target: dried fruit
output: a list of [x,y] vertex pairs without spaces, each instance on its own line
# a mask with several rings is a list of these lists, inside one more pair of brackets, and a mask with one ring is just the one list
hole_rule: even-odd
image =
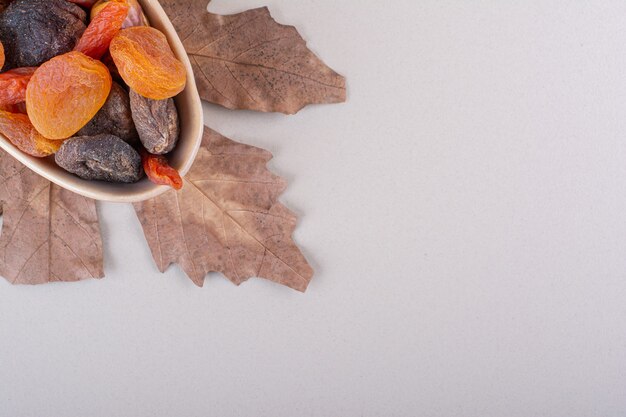
[[103,57],[101,58],[101,62],[106,65],[113,79],[115,79],[115,80],[123,83],[123,81],[115,64],[109,52],[107,51]]
[[113,38],[120,30],[129,10],[129,6],[123,2],[113,1],[106,4],[105,6],[90,23],[74,49],[87,55],[95,59],[100,59],[108,49],[110,43]]
[[151,154],[143,150],[141,154],[143,168],[149,180],[158,185],[167,185],[177,190],[181,189],[183,185],[183,181],[178,171],[171,167],[168,162],[167,158],[161,155],[157,155]]
[[[10,4],[11,0],[0,0],[0,13],[5,10],[8,6]],[[2,67],[0,64],[0,68]]]
[[[95,4],[91,7],[90,12],[90,20],[94,20],[97,15],[100,11],[104,9],[105,6],[109,4],[111,0],[99,0],[95,2]],[[123,0],[114,0],[112,1],[125,2],[124,0]]]
[[71,51],[74,47],[85,29],[86,12],[78,6],[63,0],[14,0],[0,16],[0,39],[4,45],[6,57],[4,70],[20,67],[31,67],[38,66],[56,56]]
[[110,92],[112,81],[108,70],[105,65],[79,52],[74,51],[54,58],[44,64],[35,71],[27,88],[26,101],[28,113],[35,128],[46,137],[52,139],[64,139],[70,137],[88,123],[96,114],[104,104]]
[[68,1],[79,5],[85,8],[91,8],[97,0],[66,0]]
[[[0,42],[0,71],[4,65],[5,61],[5,54],[3,45],[1,41]],[[0,11],[1,13],[1,9]]]
[[123,24],[122,23],[122,28],[126,28],[136,26],[148,26],[149,24],[147,17],[145,15],[141,6],[137,0],[99,0],[91,9],[90,16],[93,20],[97,14],[111,1],[121,1],[125,3],[129,6],[129,11],[127,16]]
[[73,173],[86,180],[101,180],[111,182],[133,183],[139,180],[142,176],[141,158],[135,149],[118,137],[108,134],[102,134],[94,136],[73,137],[65,141],[55,156],[56,163],[66,170]]
[[110,45],[110,52],[122,78],[133,90],[145,97],[157,100],[173,97],[184,89],[186,82],[186,74],[184,66],[174,55],[164,34],[153,28],[140,26],[124,29],[117,34]]
[[149,153],[143,148],[141,151],[141,162],[143,165],[143,169],[149,180],[158,185],[168,185],[177,191],[183,188],[183,180],[180,175],[175,169],[171,167],[165,156],[161,155],[156,155]]
[[153,100],[142,96],[131,90],[130,93],[130,106],[132,111],[132,115],[140,140],[148,152],[155,154],[164,154],[170,152],[174,147],[178,141],[180,130],[178,113],[173,98],[162,100]]
[[1,105],[0,103],[0,110],[3,110],[12,113],[16,113],[27,114],[25,102],[20,102],[22,103],[13,104]]
[[28,67],[24,68],[17,68],[0,74],[0,106],[3,107],[20,103],[25,101],[27,86],[36,68],[32,67]]
[[11,143],[27,154],[37,157],[44,157],[55,153],[61,145],[63,141],[58,141],[48,140],[35,130],[27,115],[23,114],[9,112],[0,110],[0,133],[6,137]]
[[130,104],[129,95],[119,84],[113,82],[110,93],[105,103],[95,116],[82,128],[77,132],[77,136],[92,136],[103,133],[107,133],[116,136],[129,143],[135,143],[138,137],[138,134],[133,121]]

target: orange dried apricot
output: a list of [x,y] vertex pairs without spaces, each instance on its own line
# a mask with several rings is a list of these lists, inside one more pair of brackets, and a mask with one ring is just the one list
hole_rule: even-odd
[[17,68],[0,74],[0,106],[4,107],[20,103],[25,101],[26,92],[27,86],[32,76],[36,69],[35,67],[27,67],[23,68]]
[[35,157],[44,157],[54,153],[62,146],[63,141],[53,140],[46,139],[34,128],[27,115],[0,110],[0,133],[6,137],[10,142],[24,152]]
[[0,103],[0,110],[3,110],[12,113],[16,113],[27,114],[25,102],[20,102],[22,103],[13,104],[1,105]]
[[34,126],[45,137],[51,139],[64,139],[73,135],[91,120],[103,105],[108,97],[112,83],[111,75],[105,65],[77,51],[73,51],[56,57],[45,63],[35,71],[27,87],[26,98],[27,111]]
[[111,1],[120,1],[127,4],[129,7],[129,11],[127,16],[125,20],[122,25],[122,28],[137,26],[148,26],[149,23],[145,15],[141,6],[137,0],[99,0],[91,9],[90,14],[90,18],[94,19],[97,14]]
[[148,153],[144,148],[141,151],[142,164],[145,172],[150,181],[159,185],[166,185],[170,186],[176,190],[180,190],[183,186],[183,180],[177,170],[170,166],[166,157],[162,155],[156,155]]
[[110,45],[110,52],[122,78],[130,88],[145,97],[156,100],[162,100],[175,96],[184,89],[186,82],[186,74],[184,66],[174,55],[164,34],[151,27],[138,26],[121,30],[114,38]]
[[0,42],[0,71],[4,65],[5,61],[5,54],[3,45],[1,41]]
[[90,23],[80,39],[74,50],[81,52],[90,57],[96,59],[100,59],[108,49],[110,43],[113,38],[120,30],[128,14],[129,7],[125,2],[111,1],[105,5],[103,9],[93,19]]

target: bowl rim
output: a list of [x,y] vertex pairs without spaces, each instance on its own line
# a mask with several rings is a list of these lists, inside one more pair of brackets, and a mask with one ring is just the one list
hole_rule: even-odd
[[[115,193],[115,191],[138,184],[117,184],[100,181],[92,181],[84,180],[67,171],[67,175],[59,176],[50,167],[52,157],[44,158],[36,158],[22,152],[10,142],[7,138],[0,134],[0,147],[28,168],[53,183],[75,193],[92,199],[101,201],[131,203],[143,201],[156,197],[171,189],[167,186],[150,183],[142,191]],[[197,154],[201,143],[204,126],[202,104],[196,84],[192,66],[184,47],[173,25],[158,0],[138,0],[148,18],[150,25],[164,33],[175,55],[184,65],[187,76],[185,89],[175,97],[183,101],[182,95],[187,96],[183,99],[188,103],[187,110],[193,112],[188,119],[193,121],[191,133],[185,137],[184,141],[193,141],[192,147],[184,157],[181,165],[177,167],[181,177],[189,172]],[[144,177],[140,182],[150,181]]]

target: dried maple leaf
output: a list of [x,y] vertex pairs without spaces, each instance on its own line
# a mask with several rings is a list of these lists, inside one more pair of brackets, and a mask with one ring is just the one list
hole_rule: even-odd
[[308,104],[317,103],[334,103],[346,101],[345,79],[327,66],[307,48],[305,42],[294,27],[282,25],[273,20],[267,8],[260,8],[233,15],[224,16],[206,12],[208,0],[162,0],[162,4],[180,36],[191,60],[201,97],[205,100],[232,109],[246,109],[269,112],[295,113]]
[[267,171],[266,164],[272,157],[271,153],[261,149],[235,142],[206,127],[202,144],[192,169],[185,178],[185,184],[181,191],[171,190],[158,197],[134,205],[158,268],[163,271],[173,262],[178,263],[195,284],[201,286],[207,273],[213,271],[221,272],[237,285],[253,276],[266,278],[301,291],[305,290],[312,276],[313,271],[291,238],[296,222],[296,216],[276,200],[286,186],[283,179]]
[[0,241],[0,275],[15,284],[38,284],[54,281],[75,281],[87,278],[103,278],[103,261],[102,246],[95,202],[50,183],[45,179],[27,168],[5,152],[0,150],[0,199],[4,216]]

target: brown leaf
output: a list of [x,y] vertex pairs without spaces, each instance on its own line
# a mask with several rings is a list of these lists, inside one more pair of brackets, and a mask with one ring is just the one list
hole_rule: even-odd
[[213,271],[221,272],[237,285],[254,276],[263,277],[301,291],[305,290],[312,276],[313,271],[291,238],[296,222],[296,216],[276,200],[286,186],[285,181],[267,170],[266,165],[273,155],[264,150],[235,142],[206,127],[202,144],[194,165],[186,177],[184,187],[179,191],[171,190],[156,198],[134,205],[158,268],[162,272],[173,262],[178,263],[195,284],[201,286],[207,273]]
[[233,15],[224,16],[206,12],[208,0],[162,0],[162,4],[180,36],[191,60],[201,97],[205,100],[233,109],[247,109],[268,112],[296,113],[307,104],[344,102],[346,98],[345,79],[327,66],[307,48],[305,42],[294,27],[279,24],[273,20],[267,8],[260,8]]
[[0,274],[13,284],[39,284],[54,281],[75,281],[88,278],[103,278],[103,262],[102,245],[96,210],[95,202],[66,190],[51,183],[30,170],[2,150],[0,152],[0,199],[3,211],[3,223],[0,238]]

